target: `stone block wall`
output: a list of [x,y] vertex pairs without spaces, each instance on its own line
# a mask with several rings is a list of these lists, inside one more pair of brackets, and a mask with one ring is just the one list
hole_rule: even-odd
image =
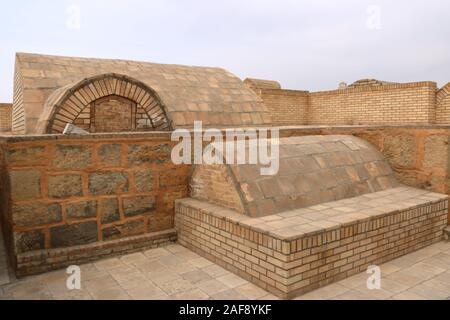
[[[135,122],[135,129],[128,131],[152,131],[152,122],[143,108],[139,104],[136,109]],[[89,132],[91,129],[91,106],[89,105],[83,109],[83,110],[74,121],[73,124]],[[111,132],[115,132],[112,129]]]
[[448,199],[443,199],[404,210],[397,210],[369,218],[349,221],[336,228],[325,228],[320,231],[288,238],[281,238],[260,230],[259,225],[251,226],[244,221],[241,223],[224,216],[218,207],[197,202],[193,203],[190,199],[178,201],[176,207],[176,223],[179,243],[236,274],[280,297],[289,299],[364,271],[372,264],[379,265],[442,240],[448,209]]
[[17,65],[15,65],[14,78],[13,106],[12,115],[12,131],[16,134],[25,134],[25,121],[24,100],[23,88],[24,86],[24,81],[20,72],[20,67]]
[[11,131],[12,119],[12,104],[1,104],[0,102],[0,132],[9,132]]
[[[125,238],[170,230],[174,227],[174,200],[187,195],[187,181],[190,166],[175,166],[171,161],[172,142],[169,135],[148,135],[143,138],[139,136],[115,135],[74,138],[58,136],[50,137],[28,137],[4,139],[2,146],[3,169],[2,208],[3,223],[5,227],[13,262],[23,261],[23,256],[29,256],[41,250],[49,250],[60,249],[59,254],[76,246],[93,245],[104,242],[115,241],[119,244]],[[43,271],[46,267],[51,268],[51,264],[46,266],[44,259],[38,267],[37,263],[18,265],[18,274],[27,274]],[[87,248],[85,255],[90,256]]]

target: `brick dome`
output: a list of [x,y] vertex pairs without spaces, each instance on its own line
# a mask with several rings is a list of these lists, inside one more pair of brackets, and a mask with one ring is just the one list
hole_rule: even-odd
[[[202,120],[205,127],[262,126],[270,124],[270,114],[260,98],[238,78],[224,69],[218,68],[170,65],[131,61],[64,57],[18,53],[16,58],[14,104],[13,109],[13,133],[60,133],[65,123],[76,120],[95,99],[111,94],[130,100],[148,121],[148,130],[164,130],[191,127],[195,120]],[[157,115],[147,108],[151,108],[158,104]],[[68,108],[66,102],[70,101],[72,96],[72,106]],[[152,123],[156,118],[158,125]]]

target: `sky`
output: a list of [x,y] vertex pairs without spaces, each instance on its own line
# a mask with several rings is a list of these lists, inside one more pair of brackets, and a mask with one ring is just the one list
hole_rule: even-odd
[[450,81],[450,1],[446,0],[307,0],[229,0],[225,1],[185,0],[31,0],[11,1],[1,0],[0,23],[0,102],[12,102],[14,60],[16,52],[23,52],[86,57],[110,58],[192,65],[223,67],[243,79],[247,77],[278,80],[284,88],[315,91],[336,89],[341,81],[351,83],[359,79],[370,78],[397,82],[436,81],[440,87]]

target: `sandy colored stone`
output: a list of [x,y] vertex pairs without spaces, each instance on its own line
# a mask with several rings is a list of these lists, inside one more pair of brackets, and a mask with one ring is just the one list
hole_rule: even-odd
[[37,198],[41,197],[41,185],[40,187],[41,179],[41,173],[36,170],[19,170],[10,172],[11,196],[13,200],[25,200]]
[[57,176],[50,176],[48,179],[48,187],[49,197],[54,198],[60,199],[72,197],[79,197],[83,195],[82,186],[82,182],[81,175],[59,175]]
[[121,145],[119,144],[105,144],[107,145],[102,145],[99,147],[97,152],[101,167],[116,167],[120,166],[121,162]]
[[12,217],[15,224],[19,226],[24,226],[28,227],[60,222],[62,219],[62,210],[60,205],[55,203],[51,203],[35,202],[36,203],[25,205],[13,205],[12,210]]
[[449,139],[448,135],[442,136],[437,135],[433,135],[425,138],[424,157],[424,168],[433,168],[437,167],[442,168],[447,166],[449,161],[448,157]]

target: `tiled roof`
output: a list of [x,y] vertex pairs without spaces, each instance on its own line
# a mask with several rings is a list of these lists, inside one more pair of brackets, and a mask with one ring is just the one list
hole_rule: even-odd
[[260,98],[244,85],[240,79],[223,69],[216,68],[158,64],[145,62],[63,57],[22,53],[18,53],[16,61],[17,76],[21,77],[23,88],[23,106],[25,110],[26,126],[26,133],[36,133],[37,123],[42,113],[47,100],[55,91],[59,90],[61,95],[72,86],[85,79],[105,74],[118,74],[135,79],[149,87],[157,93],[165,106],[166,110],[174,128],[192,126],[194,120],[202,120],[205,126],[214,127],[219,127],[259,125],[266,125],[270,123],[270,116]]

